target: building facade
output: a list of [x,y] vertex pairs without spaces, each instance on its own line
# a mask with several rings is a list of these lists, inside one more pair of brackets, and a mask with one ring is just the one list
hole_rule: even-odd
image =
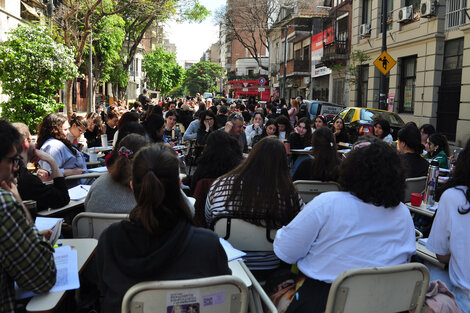
[[[468,9],[466,1],[456,0],[441,0],[437,1],[421,0],[388,0],[386,4],[387,16],[387,52],[398,62],[390,71],[385,79],[389,89],[387,97],[391,110],[399,113],[406,121],[413,121],[420,125],[427,123],[433,124],[439,132],[444,134],[458,145],[464,145],[470,136],[470,88],[466,88],[470,83],[470,23],[466,13]],[[381,16],[382,1],[374,0],[359,0],[352,3],[352,50],[359,50],[369,56],[370,60],[361,66],[360,88],[353,86],[349,97],[351,105],[374,107],[378,107],[380,78],[382,74],[372,63],[381,55],[382,41]]]

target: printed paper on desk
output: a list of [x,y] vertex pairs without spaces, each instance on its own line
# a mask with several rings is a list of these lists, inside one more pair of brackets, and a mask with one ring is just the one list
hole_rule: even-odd
[[101,166],[103,167],[99,167],[88,169],[88,172],[92,173],[96,172],[97,173],[101,173],[108,172],[108,168],[105,166]]
[[87,195],[91,186],[89,185],[79,185],[77,186],[72,188],[68,190],[69,196],[71,200],[80,200],[86,198]]
[[[54,256],[54,260],[57,270],[56,283],[49,292],[54,292],[77,289],[80,287],[78,271],[78,261],[77,250],[73,249],[69,246],[64,246],[55,249]],[[37,295],[30,291],[28,291],[18,288],[15,284],[15,293],[16,299],[22,299],[30,297]]]
[[229,242],[222,238],[219,238],[219,240],[221,244],[224,249],[227,256],[228,261],[231,261],[239,259],[246,255],[246,253],[240,250],[234,248]]
[[58,221],[62,221],[62,218],[57,218],[41,217],[37,216],[35,221],[35,225],[38,231],[48,230],[52,230],[55,225],[56,225]]

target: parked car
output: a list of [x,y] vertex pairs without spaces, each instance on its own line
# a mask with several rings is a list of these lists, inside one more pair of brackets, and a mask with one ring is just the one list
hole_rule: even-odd
[[335,116],[345,108],[345,105],[341,105],[318,100],[303,100],[300,111],[304,111],[301,108],[305,106],[309,118],[313,121],[317,115],[322,115],[328,122],[332,120]]
[[355,142],[359,136],[366,134],[373,134],[373,124],[375,119],[380,118],[387,120],[390,124],[390,132],[394,140],[397,140],[397,133],[400,128],[404,127],[405,123],[397,113],[378,109],[357,107],[347,107],[337,114],[337,117],[341,117],[343,119],[345,127],[350,137],[350,142]]

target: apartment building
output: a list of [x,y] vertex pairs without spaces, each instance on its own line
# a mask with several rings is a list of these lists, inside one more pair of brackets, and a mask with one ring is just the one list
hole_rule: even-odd
[[[470,88],[465,88],[470,85],[470,28],[467,3],[465,0],[385,0],[387,15],[387,51],[397,62],[386,77],[386,83],[389,87],[387,98],[392,106],[389,106],[407,121],[415,121],[418,125],[429,123],[435,125],[438,132],[442,132],[452,141],[459,145],[463,145],[470,135]],[[382,44],[381,14],[382,0],[359,0],[352,3],[352,50],[360,50],[370,57],[370,61],[361,66],[360,89],[353,86],[349,96],[350,103],[359,106],[378,107],[380,78],[382,74],[372,64],[380,56]]]

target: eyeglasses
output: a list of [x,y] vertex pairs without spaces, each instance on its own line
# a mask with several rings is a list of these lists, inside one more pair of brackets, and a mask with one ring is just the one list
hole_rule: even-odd
[[22,158],[18,155],[16,155],[12,157],[2,157],[1,160],[6,160],[10,163],[15,166],[19,166],[18,165]]

